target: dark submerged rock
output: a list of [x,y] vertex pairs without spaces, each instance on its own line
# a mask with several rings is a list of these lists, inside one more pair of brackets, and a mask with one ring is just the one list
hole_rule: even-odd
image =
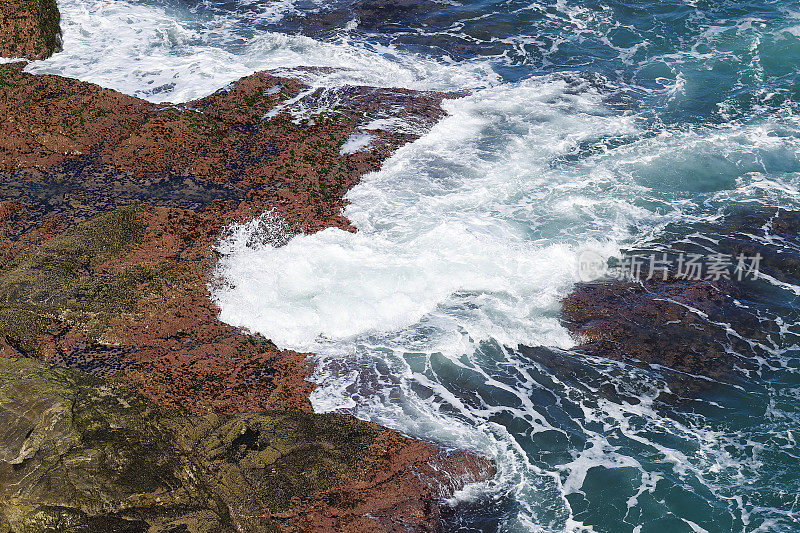
[[644,365],[662,366],[685,373],[717,379],[731,377],[736,368],[753,369],[758,367],[753,358],[756,343],[769,343],[769,336],[778,334],[778,326],[771,321],[760,319],[753,304],[772,288],[762,277],[767,275],[781,282],[797,283],[800,279],[800,250],[798,236],[800,213],[783,210],[762,210],[732,213],[718,224],[706,224],[692,229],[699,240],[684,237],[686,228],[660,249],[640,252],[665,254],[673,259],[680,253],[722,253],[734,258],[741,254],[750,257],[760,256],[759,279],[682,279],[671,270],[666,278],[629,280],[607,279],[578,285],[563,301],[562,316],[564,323],[580,342],[577,352]]

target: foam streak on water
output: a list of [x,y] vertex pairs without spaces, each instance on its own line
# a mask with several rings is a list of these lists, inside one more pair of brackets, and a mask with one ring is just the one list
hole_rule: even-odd
[[[282,347],[316,352],[314,409],[349,412],[416,436],[489,455],[499,463],[498,479],[460,492],[457,500],[483,502],[474,514],[468,503],[449,526],[468,525],[479,530],[636,532],[669,531],[789,531],[798,529],[800,390],[797,287],[789,281],[764,278],[764,296],[741,303],[777,332],[751,340],[724,323],[731,337],[745,339],[757,364],[736,382],[717,385],[709,395],[665,403],[667,372],[571,355],[574,342],[559,321],[560,300],[576,282],[576,257],[587,247],[608,258],[625,246],[657,245],[677,226],[696,242],[712,243],[715,235],[692,234],[691,224],[712,223],[734,207],[800,207],[799,14],[789,2],[766,0],[735,3],[694,1],[592,2],[491,0],[422,4],[417,9],[383,9],[378,21],[346,15],[323,35],[286,33],[352,2],[121,0],[64,0],[61,4],[65,51],[27,70],[74,76],[156,101],[178,101],[203,96],[257,69],[308,66],[342,67],[341,71],[304,73],[314,86],[353,83],[469,91],[465,98],[444,102],[449,115],[418,141],[403,148],[349,192],[346,213],[359,233],[329,229],[313,235],[288,235],[274,212],[230,230],[222,241],[213,294],[224,321],[264,334]],[[365,149],[370,141],[367,135],[350,139],[343,151]],[[784,244],[753,229],[753,238],[780,249]]]

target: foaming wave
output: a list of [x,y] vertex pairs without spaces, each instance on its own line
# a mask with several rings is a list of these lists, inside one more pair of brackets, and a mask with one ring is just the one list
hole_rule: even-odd
[[[696,399],[687,413],[659,399],[672,393],[659,375],[602,360],[575,360],[554,349],[513,350],[519,344],[567,349],[573,342],[558,321],[559,301],[576,282],[576,254],[588,247],[607,257],[617,254],[621,244],[655,239],[667,223],[711,220],[732,203],[795,206],[800,147],[788,121],[665,129],[651,126],[642,116],[613,110],[606,102],[615,88],[572,74],[537,78],[491,88],[444,104],[450,115],[418,141],[399,150],[379,172],[366,176],[348,195],[346,214],[360,230],[353,234],[331,229],[312,235],[297,235],[280,247],[248,245],[260,230],[241,226],[222,245],[217,275],[229,283],[212,291],[224,321],[263,333],[282,346],[316,352],[314,410],[347,412],[444,445],[472,449],[496,458],[499,478],[459,495],[465,499],[482,494],[515,502],[502,523],[507,530],[586,531],[613,518],[619,528],[634,528],[653,519],[646,513],[661,512],[676,489],[694,506],[669,523],[708,528],[708,520],[735,528],[784,523],[781,500],[755,505],[764,498],[762,485],[742,493],[736,479],[758,479],[765,465],[760,456],[771,433],[741,422],[736,408]],[[610,513],[603,504],[608,478],[624,487],[615,497],[620,513]],[[738,402],[746,395],[738,385],[726,385],[724,394]],[[761,403],[776,392],[769,388],[747,397]],[[776,348],[757,346],[780,362]]]
[[[62,18],[63,50],[46,60],[33,62],[25,69],[30,72],[56,74],[76,78],[156,102],[185,101],[205,96],[235,80],[260,70],[302,67],[333,67],[339,71],[297,71],[296,75],[315,85],[363,84],[367,85],[449,90],[484,87],[498,80],[488,63],[478,61],[465,64],[447,64],[410,53],[401,53],[393,47],[351,42],[344,36],[337,42],[320,42],[309,37],[288,35],[266,31],[251,35],[248,25],[233,15],[205,18],[189,10],[185,4],[171,1],[164,4],[126,0],[66,0],[59,3]],[[261,14],[267,21],[276,14]]]
[[28,72],[56,74],[77,78],[157,102],[172,100],[181,101],[204,95],[252,72],[231,52],[211,45],[201,22],[192,19],[192,15],[178,2],[159,5],[129,1],[109,2],[101,0],[69,0],[59,3],[64,50],[46,60],[31,63],[27,68]]
[[567,80],[550,79],[533,81],[501,89],[489,90],[446,104],[450,115],[421,140],[397,152],[380,172],[367,177],[347,197],[352,203],[345,213],[360,230],[354,234],[335,229],[295,237],[284,247],[255,250],[234,240],[223,245],[230,251],[218,264],[218,274],[231,281],[234,288],[213,294],[225,321],[263,333],[281,345],[301,350],[323,350],[325,344],[358,336],[398,332],[422,322],[446,332],[464,328],[476,339],[492,338],[510,345],[532,341],[565,347],[572,343],[556,318],[559,300],[576,279],[576,255],[587,245],[610,253],[617,248],[613,239],[626,233],[617,221],[601,221],[569,239],[565,229],[586,214],[613,208],[627,216],[634,207],[600,196],[586,181],[547,169],[553,157],[572,150],[583,141],[635,131],[629,118],[607,114],[597,93],[569,94]]

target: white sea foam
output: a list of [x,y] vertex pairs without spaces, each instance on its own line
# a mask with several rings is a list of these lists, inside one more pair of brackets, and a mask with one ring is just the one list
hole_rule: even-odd
[[[344,34],[338,42],[322,42],[308,37],[261,31],[253,37],[242,33],[248,26],[233,16],[207,20],[188,10],[185,4],[172,0],[162,3],[127,0],[66,0],[59,3],[62,18],[63,50],[46,60],[33,62],[25,69],[33,73],[50,73],[81,79],[156,102],[180,102],[205,96],[238,79],[259,70],[301,67],[335,67],[338,71],[302,71],[294,74],[315,85],[358,84],[426,89],[461,89],[485,86],[498,80],[487,62],[477,61],[468,64],[444,63],[412,54],[403,54],[391,47],[350,42]],[[274,21],[284,11],[292,11],[292,2],[282,2],[263,12],[250,13],[249,17],[260,17],[259,22]]]
[[[477,340],[492,338],[509,345],[525,342],[569,347],[571,340],[555,318],[560,298],[576,279],[576,255],[587,245],[612,253],[616,248],[614,239],[625,235],[624,224],[638,209],[592,190],[592,179],[547,170],[552,157],[573,151],[580,142],[635,131],[629,117],[607,114],[595,92],[569,96],[565,80],[533,80],[516,86],[487,90],[468,98],[446,104],[450,115],[419,142],[400,150],[380,172],[367,177],[347,197],[352,203],[345,213],[360,230],[354,234],[335,229],[296,237],[282,248],[257,250],[228,241],[226,248],[236,250],[219,263],[218,272],[236,288],[214,294],[225,321],[263,333],[278,344],[300,350],[323,350],[326,342],[397,331],[425,322],[451,323],[444,328],[464,328]],[[595,217],[598,225],[572,238],[562,230],[585,215]],[[597,214],[615,208],[622,219],[603,222]],[[483,152],[488,141],[495,142],[499,152]],[[507,123],[498,127],[500,115]]]
[[368,133],[362,132],[354,132],[346,141],[342,146],[340,150],[340,154],[343,155],[353,154],[359,151],[365,150],[373,140],[374,136]]

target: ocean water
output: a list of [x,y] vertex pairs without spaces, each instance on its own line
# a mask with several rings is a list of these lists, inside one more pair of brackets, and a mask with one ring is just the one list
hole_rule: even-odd
[[[586,249],[609,259],[632,247],[657,247],[680,237],[713,243],[733,212],[800,208],[800,5],[785,0],[713,1],[456,0],[383,3],[299,0],[61,0],[64,51],[27,69],[76,77],[155,101],[178,101],[203,96],[257,69],[336,66],[338,71],[301,72],[308,84],[329,86],[352,83],[463,91],[464,98],[444,102],[449,115],[419,140],[398,150],[384,165],[349,192],[346,213],[359,230],[354,234],[333,229],[292,237],[285,246],[253,245],[253,232],[282,232],[280,221],[267,212],[260,221],[235,227],[221,244],[217,275],[226,282],[213,292],[223,320],[263,334],[283,347],[316,353],[314,409],[349,413],[449,447],[466,448],[495,458],[500,474],[491,482],[470,486],[456,495],[445,528],[455,531],[744,532],[800,532],[800,319],[796,278],[761,279],[741,303],[763,323],[763,335],[745,339],[748,351],[730,356],[752,361],[729,379],[675,400],[670,372],[574,355],[575,343],[559,320],[560,301],[578,281],[577,258]],[[788,256],[800,252],[800,243],[752,228],[753,238]],[[359,150],[366,144],[355,138],[346,150]]]

